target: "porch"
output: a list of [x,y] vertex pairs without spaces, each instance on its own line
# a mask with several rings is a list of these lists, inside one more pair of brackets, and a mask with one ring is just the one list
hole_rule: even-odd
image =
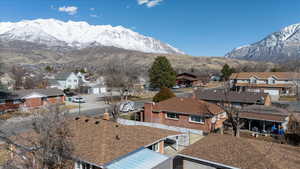
[[244,125],[241,129],[250,131],[255,132],[266,134],[271,134],[272,132],[272,126],[273,128],[274,124],[277,129],[281,127],[279,126],[282,126],[282,122],[270,121],[266,120],[248,119],[241,119],[244,121]]

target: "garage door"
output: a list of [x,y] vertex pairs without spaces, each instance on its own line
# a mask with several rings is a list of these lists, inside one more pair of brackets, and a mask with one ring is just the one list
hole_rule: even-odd
[[279,90],[273,90],[275,89],[271,90],[270,89],[268,90],[264,90],[264,93],[268,93],[270,95],[271,99],[271,101],[278,101],[279,99]]

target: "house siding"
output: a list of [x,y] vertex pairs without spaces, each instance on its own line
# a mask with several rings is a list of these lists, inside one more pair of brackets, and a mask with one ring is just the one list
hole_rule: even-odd
[[20,103],[14,104],[13,101],[9,100],[9,101],[4,102],[6,103],[0,104],[0,111],[3,112],[7,111],[11,111],[15,110],[19,108],[21,104]]
[[41,98],[32,98],[28,99],[25,99],[25,102],[23,104],[24,107],[29,108],[38,107],[43,105],[43,102]]
[[147,122],[158,123],[166,125],[173,126],[188,128],[192,129],[201,130],[208,133],[209,132],[214,129],[217,129],[222,127],[225,120],[225,119],[226,118],[217,120],[217,121],[213,127],[212,123],[212,121],[211,123],[212,118],[205,118],[205,122],[203,123],[190,122],[189,120],[189,116],[191,115],[183,114],[179,114],[179,119],[170,119],[166,117],[166,113],[164,112],[153,112],[153,104],[151,103],[146,103],[144,106],[144,116],[142,119],[142,121]]

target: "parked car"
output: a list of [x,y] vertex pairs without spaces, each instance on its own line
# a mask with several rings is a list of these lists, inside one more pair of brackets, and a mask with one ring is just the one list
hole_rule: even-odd
[[176,85],[171,88],[175,89],[179,89],[181,87],[177,85]]
[[136,110],[135,109],[135,103],[131,101],[126,102],[122,103],[121,103],[120,107],[120,111],[123,112],[127,112]]
[[81,97],[76,97],[74,98],[73,98],[72,102],[77,103],[85,103],[86,101]]
[[180,88],[186,88],[186,85],[182,84],[181,83]]

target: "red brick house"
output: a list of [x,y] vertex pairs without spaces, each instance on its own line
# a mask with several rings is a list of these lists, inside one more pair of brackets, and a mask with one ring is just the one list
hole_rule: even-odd
[[17,110],[19,109],[28,110],[26,109],[36,108],[47,105],[52,104],[64,104],[65,97],[63,91],[57,89],[51,88],[53,89],[37,89],[25,90],[21,90],[10,92],[0,92],[0,112],[4,113],[4,112]]
[[141,121],[148,122],[165,124],[166,125],[181,127],[193,129],[201,130],[206,133],[221,128],[223,124],[227,117],[225,112],[217,105],[200,100],[193,98],[181,98],[176,97],[157,103],[145,103],[144,108],[144,112],[141,112]]

